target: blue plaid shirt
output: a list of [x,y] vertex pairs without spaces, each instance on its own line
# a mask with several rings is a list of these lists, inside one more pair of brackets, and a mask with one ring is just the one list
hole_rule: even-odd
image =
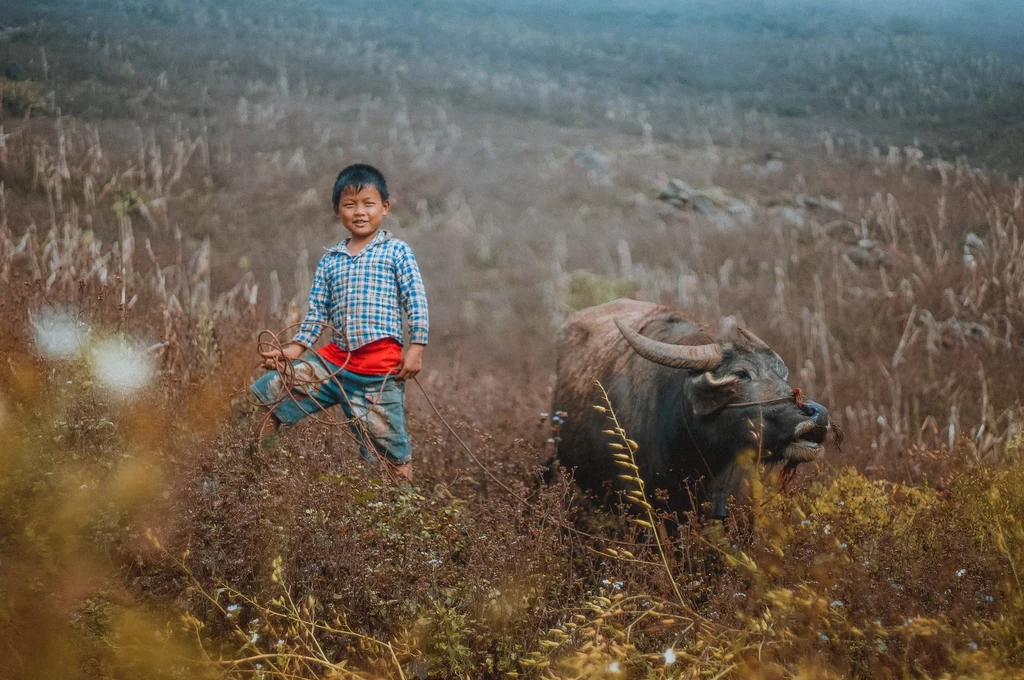
[[391,337],[403,344],[402,311],[408,316],[411,343],[426,344],[428,336],[428,306],[421,275],[411,246],[381,229],[371,242],[355,255],[348,253],[348,238],[327,251],[317,266],[309,297],[309,310],[293,341],[312,349],[324,329],[323,322],[334,326],[332,341],[345,351],[351,351],[376,340]]

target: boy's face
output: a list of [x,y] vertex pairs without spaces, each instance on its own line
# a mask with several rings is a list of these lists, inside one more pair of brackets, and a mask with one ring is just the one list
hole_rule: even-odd
[[373,235],[379,228],[384,218],[389,213],[389,201],[382,201],[377,187],[367,186],[358,191],[349,188],[343,192],[340,198],[336,214],[347,230],[355,237],[360,239]]

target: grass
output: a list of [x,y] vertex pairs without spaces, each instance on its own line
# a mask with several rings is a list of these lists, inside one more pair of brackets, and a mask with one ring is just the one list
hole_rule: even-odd
[[[257,10],[129,3],[133,24],[112,20],[112,4],[94,3],[99,29],[80,33],[34,19],[34,5],[7,9],[8,26],[33,26],[0,52],[32,72],[45,45],[48,81],[63,115],[6,108],[0,160],[0,348],[0,636],[5,674],[26,677],[700,677],[1013,677],[1022,660],[1022,403],[1019,380],[1024,287],[1019,226],[1024,220],[1021,182],[935,150],[985,132],[984,112],[1012,108],[1020,65],[1011,54],[976,56],[966,39],[952,52],[927,49],[939,29],[894,19],[847,32],[830,12],[793,27],[794,19],[704,8],[693,20],[713,36],[698,44],[671,15],[646,15],[646,41],[621,40],[620,22],[588,15],[577,35],[539,10],[514,15],[415,10],[369,24],[384,37],[371,47],[332,5]],[[554,329],[568,311],[624,295],[678,305],[717,327],[749,326],[778,350],[804,393],[827,406],[846,431],[845,447],[800,474],[787,492],[767,473],[756,486],[749,520],[723,526],[690,517],[664,537],[614,514],[584,513],[571,484],[535,488],[534,471],[550,455],[549,384]],[[391,229],[414,246],[428,283],[434,332],[421,382],[474,452],[528,507],[472,466],[418,394],[408,395],[419,485],[415,493],[392,490],[337,431],[310,424],[284,434],[273,456],[251,458],[244,388],[253,375],[255,331],[286,326],[301,312],[314,258],[339,236],[323,203],[339,165],[357,159],[382,164],[395,196]],[[717,222],[656,197],[672,178],[743,201],[753,215],[749,224]],[[730,64],[771,63],[760,91]],[[584,148],[601,149],[604,169],[584,169],[573,160]],[[995,144],[998,167],[1014,167],[1015,146]],[[971,117],[968,136],[953,134],[956,106]],[[583,538],[561,527],[574,523],[619,542]],[[187,60],[175,49],[177,30],[193,36]],[[485,56],[467,63],[458,44]],[[645,85],[628,65],[644,62]],[[59,8],[73,26],[79,9]],[[802,115],[780,123],[784,106]],[[700,62],[702,48],[722,59]],[[436,40],[416,40],[428,25]]]
[[38,112],[45,109],[39,93],[39,85],[30,81],[14,81],[4,78],[0,78],[0,105],[6,115],[16,116],[28,114],[34,110]]

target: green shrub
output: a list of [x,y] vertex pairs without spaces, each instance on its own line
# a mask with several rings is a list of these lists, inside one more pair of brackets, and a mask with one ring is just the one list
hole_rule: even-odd
[[11,115],[22,115],[31,110],[44,108],[36,84],[30,81],[14,81],[0,77],[0,110]]
[[570,272],[566,295],[566,305],[573,310],[578,310],[608,302],[620,298],[633,296],[636,292],[636,284],[628,280],[604,276],[583,269]]

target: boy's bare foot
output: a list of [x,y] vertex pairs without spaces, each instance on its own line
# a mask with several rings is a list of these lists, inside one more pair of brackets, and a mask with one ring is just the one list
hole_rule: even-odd
[[411,487],[413,484],[413,468],[411,463],[407,463],[402,465],[391,465],[392,469],[395,473],[401,485]]
[[272,435],[276,433],[280,426],[280,422],[277,417],[265,406],[261,406],[257,408],[253,423],[253,433],[258,440],[266,435]]

